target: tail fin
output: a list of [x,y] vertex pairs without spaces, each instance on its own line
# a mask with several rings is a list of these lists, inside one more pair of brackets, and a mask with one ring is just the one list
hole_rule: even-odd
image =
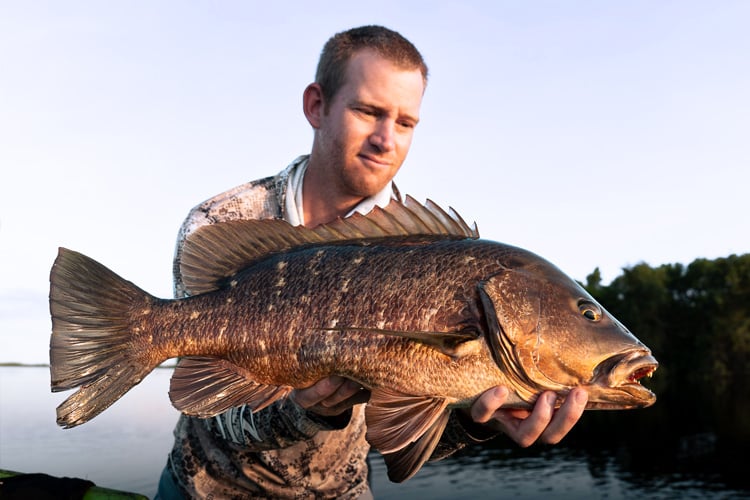
[[138,353],[131,325],[133,316],[151,309],[158,300],[85,255],[61,247],[50,274],[50,311],[52,319],[52,333],[50,343],[50,359],[51,391],[57,392],[80,387],[78,391],[64,401],[57,409],[57,424],[68,429],[86,422],[102,412],[143,379],[160,361],[151,360],[147,353]]

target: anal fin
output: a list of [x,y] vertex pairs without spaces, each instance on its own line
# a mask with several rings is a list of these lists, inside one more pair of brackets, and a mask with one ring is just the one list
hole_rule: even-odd
[[292,387],[260,384],[252,380],[250,372],[224,359],[205,357],[187,357],[180,360],[171,379],[169,395],[174,407],[186,414],[206,418],[220,414],[231,408],[246,405],[255,412],[286,396],[292,391]]

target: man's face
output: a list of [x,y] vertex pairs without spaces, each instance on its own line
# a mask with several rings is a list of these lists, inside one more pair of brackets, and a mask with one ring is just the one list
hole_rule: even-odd
[[364,51],[355,55],[349,63],[344,84],[328,105],[327,112],[323,113],[316,137],[316,145],[318,156],[330,182],[334,182],[339,193],[357,198],[372,196],[384,188],[395,175],[406,158],[417,122],[424,88],[423,76],[418,69],[408,70],[401,69],[372,51]]

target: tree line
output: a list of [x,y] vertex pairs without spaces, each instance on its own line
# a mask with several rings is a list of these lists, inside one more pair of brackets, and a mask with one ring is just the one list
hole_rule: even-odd
[[654,268],[644,263],[626,269],[608,285],[603,285],[598,267],[586,279],[584,286],[601,304],[652,350],[660,365],[653,378],[643,383],[657,394],[656,412],[667,413],[665,420],[692,421],[720,434],[726,433],[750,443],[750,424],[747,417],[750,413],[750,379],[750,254],[733,255],[724,258],[695,260],[688,265],[666,264]]

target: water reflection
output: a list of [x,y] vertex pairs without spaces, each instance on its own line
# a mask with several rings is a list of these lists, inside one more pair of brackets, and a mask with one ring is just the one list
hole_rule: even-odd
[[[495,498],[702,498],[750,498],[750,449],[740,435],[710,418],[705,418],[705,409],[695,421],[679,411],[687,406],[664,407],[628,412],[588,412],[562,444],[550,447],[538,446],[521,450],[506,439],[500,438],[482,446],[466,449],[449,460],[428,466],[406,485],[397,486],[382,484],[379,491],[386,498],[466,498],[485,495]],[[373,455],[374,469],[384,468]],[[722,413],[726,418],[735,419],[728,413]]]

